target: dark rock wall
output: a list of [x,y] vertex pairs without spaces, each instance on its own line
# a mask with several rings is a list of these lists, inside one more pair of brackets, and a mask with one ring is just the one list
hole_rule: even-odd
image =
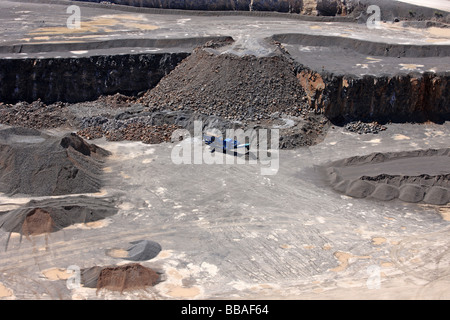
[[333,17],[338,16],[345,16],[349,15],[358,19],[359,23],[364,23],[371,14],[366,12],[370,5],[376,5],[380,7],[381,19],[392,21],[397,18],[403,20],[436,20],[450,23],[450,15],[448,12],[436,9],[418,6],[391,0],[105,0],[74,0],[77,1],[99,3],[108,3],[136,7],[206,11],[247,11],[295,13],[304,15],[323,16]]
[[[115,4],[139,7],[159,8],[170,9],[198,10],[221,11],[248,11],[252,10],[257,11],[267,11],[290,12],[300,13],[303,6],[303,0],[223,0],[110,0],[108,1]],[[79,0],[77,1],[96,2],[102,2],[102,0]]]
[[294,33],[286,33],[284,34],[276,34],[270,37],[273,40],[282,43],[296,45],[326,47],[338,47],[347,49],[365,55],[385,57],[396,57],[394,58],[405,57],[419,58],[430,57],[446,57],[450,56],[450,45],[432,45],[398,44],[365,40],[354,38],[337,36]]
[[411,121],[416,122],[434,121],[439,122],[450,120],[450,73],[442,73],[406,74],[391,76],[369,76],[359,77],[348,75],[336,75],[324,72],[320,73],[309,69],[303,66],[299,66],[297,76],[308,95],[309,103],[335,123],[343,123],[355,120],[374,121],[384,122],[388,121],[399,122]]
[[70,103],[93,100],[102,95],[114,94],[119,92],[123,94],[136,94],[141,91],[147,90],[155,86],[161,78],[173,70],[180,61],[187,57],[190,53],[161,53],[159,54],[110,55],[74,58],[22,59],[0,59],[0,102],[9,103],[15,103],[19,101],[31,102],[40,99],[46,103],[52,103],[57,101],[70,102]]

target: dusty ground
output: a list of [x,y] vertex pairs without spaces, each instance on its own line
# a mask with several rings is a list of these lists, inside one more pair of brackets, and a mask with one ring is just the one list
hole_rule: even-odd
[[[426,205],[355,199],[336,193],[319,179],[314,166],[349,156],[347,149],[351,147],[353,155],[364,155],[374,151],[413,150],[419,148],[447,148],[450,129],[448,122],[443,125],[389,125],[388,130],[376,136],[344,132],[341,128],[331,129],[324,142],[312,147],[280,152],[278,174],[271,176],[261,175],[260,164],[198,165],[175,165],[170,157],[175,144],[148,145],[136,142],[108,142],[99,139],[96,143],[112,152],[105,169],[106,183],[103,192],[95,197],[114,196],[120,202],[118,214],[92,224],[76,225],[45,236],[36,236],[28,240],[12,235],[7,250],[0,253],[2,293],[5,299],[52,298],[75,299],[112,299],[235,298],[366,299],[425,299],[448,298],[448,263],[448,208]],[[146,291],[136,291],[121,294],[82,287],[68,290],[65,270],[75,265],[82,269],[94,266],[126,263],[106,254],[110,249],[127,247],[130,241],[146,239],[158,242],[163,249],[156,258],[141,263],[163,273],[163,281]],[[23,198],[7,198],[2,196],[2,208],[24,202]],[[4,245],[8,234],[1,233],[0,241]],[[51,275],[60,269],[61,276]]]
[[[380,202],[373,199],[356,199],[336,192],[322,178],[319,167],[332,161],[375,152],[395,152],[449,147],[450,122],[439,124],[390,124],[376,135],[355,133],[331,125],[324,139],[315,145],[261,155],[256,163],[237,163],[240,158],[224,154],[224,164],[175,164],[172,157],[185,142],[150,144],[132,141],[109,141],[104,138],[89,140],[112,153],[104,162],[102,189],[98,193],[82,194],[100,202],[113,200],[118,212],[100,220],[73,224],[53,233],[21,237],[18,233],[0,232],[0,299],[336,299],[446,299],[450,298],[449,205],[413,204],[398,200]],[[7,59],[14,57],[85,56],[107,51],[111,53],[152,50],[161,48],[106,48],[83,50],[74,46],[72,51],[58,52],[53,46],[49,52],[10,52],[5,50],[16,44],[46,45],[51,40],[69,45],[72,41],[130,39],[145,37],[167,38],[177,36],[231,35],[238,38],[249,32],[258,40],[278,32],[296,32],[411,44],[449,44],[448,33],[402,27],[387,23],[370,33],[362,25],[311,22],[254,17],[244,21],[238,17],[222,17],[212,25],[208,17],[149,15],[132,15],[95,8],[85,15],[86,23],[79,32],[69,32],[60,26],[67,18],[64,10],[52,12],[54,21],[45,6],[2,1],[0,14],[15,19],[6,20],[1,57]],[[162,247],[157,256],[139,263],[161,274],[160,282],[143,290],[120,292],[78,285],[76,273],[90,268],[128,264],[126,250],[134,241],[152,240]],[[329,70],[339,72],[348,68],[357,74],[377,73],[386,70],[394,73],[405,69],[448,71],[448,58],[385,58],[376,60],[363,54],[349,57],[338,49],[292,46],[292,52],[308,52],[303,57],[310,62],[316,56],[342,58],[342,63],[324,65]],[[90,110],[81,104],[66,114],[60,111],[71,106],[57,104],[50,109],[56,123],[64,125],[74,119],[60,115],[79,115],[100,116],[111,109]],[[62,202],[58,197],[7,196],[0,193],[0,212],[18,209],[32,199],[45,203]],[[72,129],[40,126],[44,132],[61,137]],[[27,121],[47,124],[46,114],[37,109]],[[205,148],[204,159],[212,154]],[[260,47],[249,44],[252,52]],[[66,195],[63,203],[70,203]]]

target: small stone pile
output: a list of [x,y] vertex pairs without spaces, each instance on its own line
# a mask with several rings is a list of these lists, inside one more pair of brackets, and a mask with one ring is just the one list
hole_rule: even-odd
[[60,127],[66,125],[68,121],[67,110],[68,103],[57,102],[50,105],[44,104],[40,99],[31,103],[23,102],[19,102],[15,104],[4,104],[0,103],[0,123],[13,126],[18,126],[36,129]]
[[148,144],[156,144],[170,141],[172,133],[181,127],[172,124],[152,125],[148,123],[144,120],[137,117],[127,120],[123,120],[107,119],[102,125],[88,126],[76,133],[88,140],[104,137],[109,141],[121,141],[125,140],[132,141],[141,141]]
[[347,123],[344,128],[348,131],[360,134],[377,134],[382,131],[386,131],[387,127],[377,123],[378,122],[372,122],[368,123],[360,121],[355,121],[353,122]]

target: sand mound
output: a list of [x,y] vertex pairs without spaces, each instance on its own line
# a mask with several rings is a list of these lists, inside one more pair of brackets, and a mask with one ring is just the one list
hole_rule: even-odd
[[86,287],[97,288],[97,292],[102,289],[106,289],[120,292],[144,289],[149,286],[152,286],[159,282],[159,277],[158,273],[151,269],[143,266],[137,263],[128,264],[119,266],[98,267],[98,266],[82,270],[81,275],[81,282]]
[[[144,95],[141,102],[155,109],[165,109],[174,110],[187,109],[208,115],[215,115],[226,119],[242,121],[254,121],[270,118],[271,114],[277,112],[295,116],[299,116],[302,109],[307,107],[304,91],[296,77],[296,65],[287,53],[274,44],[265,44],[269,49],[263,54],[249,50],[240,51],[240,44],[227,42],[225,46],[215,45],[195,49],[193,53],[179,64],[174,70],[160,81],[157,86]],[[249,45],[244,45],[245,50]]]
[[353,180],[349,185],[346,190],[347,195],[357,198],[364,198],[371,194],[375,189],[374,185],[368,182],[360,180]]
[[371,198],[384,201],[389,201],[397,198],[403,201],[414,203],[422,202],[437,205],[444,205],[450,201],[450,149],[428,149],[394,153],[374,153],[366,156],[349,158],[337,161],[327,165],[324,171],[328,181],[334,190],[356,198]]
[[134,241],[130,243],[127,249],[117,248],[107,250],[106,254],[110,256],[115,258],[119,258],[134,261],[144,261],[149,260],[157,256],[162,249],[159,243],[153,241],[147,240],[137,240],[139,241]]
[[117,210],[112,199],[103,199],[84,196],[71,196],[73,197],[39,200],[33,200],[20,208],[4,213],[0,214],[0,228],[8,232],[16,232],[26,236],[35,235],[54,232],[77,223],[86,223],[100,220],[115,214]]
[[416,185],[407,184],[400,187],[399,199],[404,201],[407,202],[411,202],[413,203],[422,201],[424,198],[425,193],[424,188],[420,187],[422,186]]
[[81,193],[88,193],[99,192],[101,185],[102,159],[108,155],[107,151],[86,142],[74,133],[66,135],[62,138],[45,135],[34,129],[16,128],[0,130],[0,192],[8,194],[24,194],[36,196],[46,196]]
[[156,242],[148,240],[141,240],[137,241],[131,242],[131,246],[127,249],[128,255],[126,259],[134,261],[143,261],[151,259],[157,256],[161,250],[161,245]]
[[399,197],[399,193],[398,189],[394,186],[386,184],[378,184],[375,189],[371,195],[373,198],[384,201],[389,201]]
[[431,187],[428,191],[424,199],[424,202],[436,205],[444,205],[449,202],[450,202],[450,191],[447,189],[440,187],[438,187],[434,186],[436,187]]

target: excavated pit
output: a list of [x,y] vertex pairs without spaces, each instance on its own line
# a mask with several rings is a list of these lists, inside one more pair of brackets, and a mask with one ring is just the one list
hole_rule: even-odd
[[[450,62],[450,45],[426,45],[392,44],[346,37],[300,34],[277,34],[265,39],[219,37],[212,39],[204,38],[206,44],[191,50],[201,39],[190,39],[186,45],[181,39],[165,40],[162,46],[168,48],[180,42],[184,52],[137,55],[108,55],[76,58],[42,59],[2,59],[0,67],[2,82],[0,107],[1,123],[38,128],[67,126],[78,129],[81,136],[90,139],[106,136],[108,140],[139,140],[149,143],[168,141],[171,133],[180,127],[187,128],[196,119],[216,124],[219,128],[281,128],[281,149],[312,145],[322,141],[328,126],[327,121],[340,125],[356,121],[373,122],[443,122],[450,119],[450,91],[449,74],[445,71],[407,71],[418,64],[399,64],[398,58],[405,58],[441,70]],[[367,64],[357,67],[351,65],[354,59],[368,60]],[[120,45],[113,43],[96,45],[106,47]],[[122,100],[115,106],[110,103],[117,99]]]
[[[202,45],[207,39],[147,39],[146,43],[138,43],[140,39],[97,41],[82,43],[27,44],[0,47],[0,53],[14,54],[46,52],[49,56],[59,51],[92,49],[91,56],[54,58],[0,59],[0,123],[16,127],[0,131],[0,192],[6,192],[8,200],[21,195],[41,197],[11,210],[0,212],[0,228],[9,233],[6,248],[13,232],[29,238],[58,231],[75,224],[92,222],[107,218],[118,212],[115,196],[87,195],[101,191],[104,161],[110,153],[82,140],[105,137],[107,141],[130,140],[153,144],[170,141],[171,133],[180,128],[193,129],[194,121],[202,120],[204,129],[215,128],[221,131],[232,128],[254,129],[265,128],[280,128],[280,148],[287,149],[316,145],[324,140],[330,123],[348,124],[354,121],[374,122],[445,121],[450,119],[448,72],[404,72],[393,60],[404,58],[438,64],[439,69],[449,63],[449,45],[393,45],[334,36],[280,34],[267,38],[224,38]],[[345,269],[354,262],[340,261],[340,253],[364,261],[367,250],[353,251],[360,243],[368,244],[366,233],[360,242],[345,230],[325,230],[330,226],[353,225],[361,220],[339,220],[347,214],[335,209],[345,203],[328,199],[328,195],[308,184],[293,180],[296,166],[312,169],[299,161],[321,159],[319,148],[328,148],[326,143],[316,148],[304,148],[297,155],[285,177],[286,165],[280,171],[284,185],[278,179],[258,181],[238,170],[226,171],[222,186],[227,196],[239,193],[253,183],[252,197],[232,197],[236,202],[203,192],[189,193],[194,186],[214,191],[218,188],[208,181],[223,178],[212,171],[198,171],[172,166],[158,154],[165,146],[145,150],[136,161],[130,154],[130,164],[110,167],[117,179],[112,191],[123,189],[127,202],[122,199],[124,213],[103,230],[72,228],[63,232],[64,241],[51,243],[56,261],[88,261],[101,250],[101,260],[112,258],[145,262],[162,252],[159,243],[143,239],[151,233],[173,248],[164,253],[178,260],[178,252],[186,251],[187,260],[198,254],[197,239],[207,244],[200,266],[201,277],[210,272],[216,280],[227,274],[236,277],[226,264],[254,254],[263,276],[259,282],[296,279],[310,272],[318,276],[319,268],[335,271],[333,257],[337,258]],[[323,170],[329,184],[336,191],[355,198],[365,198],[380,201],[396,201],[443,206],[450,202],[450,149],[428,150],[410,152],[380,153],[346,159],[326,165]],[[137,263],[81,269],[81,282],[84,287],[123,293],[152,287],[161,280],[158,272]],[[238,251],[228,245],[240,241],[228,229],[219,229],[208,250],[210,236],[203,238],[204,224],[189,225],[191,217],[201,213],[198,220],[216,219],[218,215],[233,226],[242,223],[240,202],[253,204],[255,221],[240,225],[239,233],[252,241],[241,241]],[[347,21],[353,20],[360,11],[337,5],[337,1],[303,1],[277,1],[278,11],[307,12],[330,16],[354,13]],[[273,248],[273,244],[259,241],[274,240],[272,221],[282,230],[283,220],[289,221],[289,239],[280,234],[279,250],[297,250],[287,265],[302,265],[299,269],[283,270],[275,250],[267,260],[259,249]],[[140,46],[167,48],[161,53],[143,54],[96,54],[102,50]],[[375,74],[352,67],[359,59],[389,62]],[[77,131],[63,137],[54,137],[37,130],[56,128]],[[387,129],[377,123],[357,127],[360,132],[373,134]],[[274,5],[274,1],[251,1],[251,9],[262,10]],[[251,277],[255,265],[252,257],[241,269],[248,269]],[[366,220],[376,226],[381,219],[377,212]],[[188,210],[192,203],[192,213],[170,216],[178,209]],[[291,243],[304,243],[303,248],[314,254],[305,254]],[[63,249],[75,256],[63,260]],[[194,273],[196,265],[186,261],[187,268]],[[318,157],[302,157],[307,153],[319,153]],[[313,224],[314,218],[320,223],[311,228],[302,228]],[[124,168],[119,178],[114,168]],[[86,247],[101,240],[102,246]],[[314,21],[337,21],[316,17]],[[36,264],[41,252],[32,256]],[[218,277],[213,262],[220,266]],[[212,255],[211,264],[203,261]],[[300,224],[290,223],[293,216]],[[331,65],[344,57],[348,60]],[[183,287],[191,280],[182,279]],[[126,240],[130,246],[119,247]],[[171,200],[181,198],[180,204]],[[259,240],[259,232],[266,240]]]
[[223,129],[234,128],[250,129],[267,128],[279,128],[281,133],[280,147],[284,149],[313,145],[322,140],[326,133],[328,123],[326,118],[309,107],[304,89],[296,76],[296,65],[288,53],[275,43],[263,40],[251,44],[250,50],[245,50],[250,41],[234,41],[230,38],[225,38],[219,41],[209,41],[203,46],[197,48],[173,70],[161,79],[155,87],[137,97],[120,95],[103,96],[93,101],[74,103],[58,103],[47,104],[43,101],[27,102],[0,105],[1,122],[5,124],[25,126],[38,129],[50,127],[68,126],[78,128],[78,134],[87,139],[98,138],[104,136],[110,141],[127,140],[136,140],[148,143],[158,143],[170,140],[171,133],[180,127],[192,130],[194,120],[201,120],[207,128]]

